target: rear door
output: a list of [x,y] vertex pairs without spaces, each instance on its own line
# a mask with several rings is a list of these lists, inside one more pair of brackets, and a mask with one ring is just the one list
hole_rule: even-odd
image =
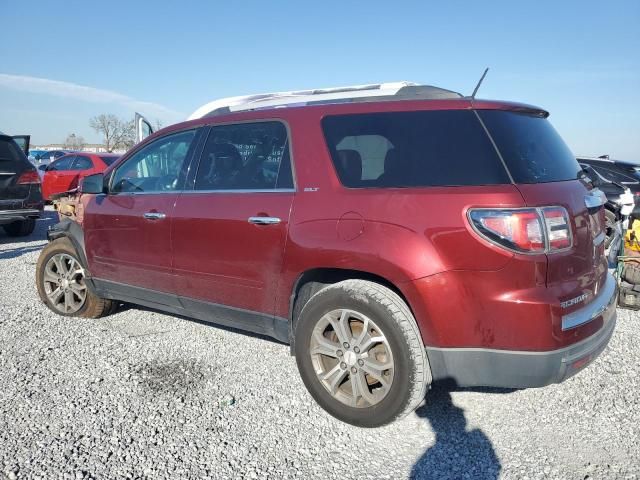
[[186,308],[212,313],[202,303],[191,301],[196,300],[233,307],[237,309],[271,315],[274,311],[277,280],[280,274],[294,192],[287,131],[283,123],[275,121],[212,126],[201,155],[193,190],[184,192],[177,200],[173,217],[172,232],[176,290]]
[[83,176],[92,174],[96,170],[94,162],[89,156],[85,155],[76,155],[75,159],[72,164],[71,167],[69,182],[66,190],[71,190],[78,187],[79,178]]
[[492,110],[483,110],[479,114],[491,135],[527,205],[533,207],[562,206],[568,213],[573,235],[572,247],[548,255],[547,286],[553,289],[561,302],[585,296],[583,301],[577,302],[575,308],[579,308],[592,299],[600,290],[606,278],[607,266],[604,254],[604,207],[592,207],[601,202],[589,183],[583,179],[582,171],[574,156],[548,121],[540,114]]
[[18,144],[11,137],[4,135],[0,135],[0,210],[14,208],[15,200],[23,199],[29,196],[31,184],[19,184],[20,176],[26,171],[34,168],[28,160],[25,154]]

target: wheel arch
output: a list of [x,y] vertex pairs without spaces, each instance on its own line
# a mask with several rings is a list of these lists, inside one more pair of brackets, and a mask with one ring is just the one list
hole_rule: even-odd
[[289,305],[289,332],[290,346],[292,354],[294,350],[295,336],[294,334],[297,318],[304,305],[312,296],[326,286],[346,280],[354,279],[367,280],[385,286],[400,296],[415,317],[415,314],[408,299],[399,287],[395,283],[384,277],[368,271],[352,269],[346,269],[331,267],[315,267],[300,273],[294,283],[290,296]]

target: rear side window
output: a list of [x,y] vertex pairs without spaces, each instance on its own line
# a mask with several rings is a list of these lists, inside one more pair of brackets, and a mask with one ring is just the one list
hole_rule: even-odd
[[495,142],[513,178],[516,183],[541,183],[571,180],[578,178],[580,167],[575,157],[551,124],[544,118],[532,114],[497,110],[480,110],[478,112]]
[[4,137],[0,136],[0,162],[20,162],[25,161],[25,157],[24,153],[16,143],[9,137]]
[[93,168],[93,163],[88,157],[82,156],[77,156],[76,159],[75,163],[74,163],[72,168],[75,170],[87,170]]
[[509,184],[509,178],[487,135],[473,112],[466,110],[452,111],[429,111],[395,112],[334,116],[325,117],[321,122],[334,165],[342,184],[348,187],[410,187]]
[[268,190],[293,188],[293,182],[289,151],[287,131],[282,123],[275,121],[248,123],[212,126],[199,163],[195,186],[195,190]]

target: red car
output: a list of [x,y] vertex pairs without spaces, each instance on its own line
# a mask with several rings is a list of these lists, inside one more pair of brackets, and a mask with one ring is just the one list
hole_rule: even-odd
[[168,127],[144,140],[103,173],[84,177],[80,190],[87,196],[83,223],[62,222],[49,232],[50,242],[40,255],[36,279],[41,299],[53,312],[69,316],[98,317],[112,312],[119,302],[128,302],[267,335],[290,344],[306,387],[323,408],[343,421],[369,428],[389,423],[419,406],[432,381],[449,379],[461,386],[539,387],[567,379],[593,361],[607,345],[615,326],[617,286],[604,258],[604,195],[591,183],[540,107],[507,102],[476,100],[436,87],[384,85],[266,95],[211,104],[195,115],[196,119]]
[[76,188],[80,177],[104,171],[107,167],[115,162],[119,155],[115,154],[97,154],[81,152],[64,155],[47,165],[44,174],[42,184],[43,195],[46,200],[52,200],[52,196],[58,194],[63,193]]

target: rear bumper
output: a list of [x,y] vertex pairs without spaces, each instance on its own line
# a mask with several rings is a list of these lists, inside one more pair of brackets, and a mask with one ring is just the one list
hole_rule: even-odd
[[461,387],[482,386],[506,388],[521,388],[540,387],[554,383],[560,383],[589,365],[606,347],[615,329],[617,288],[614,277],[609,277],[599,296],[586,306],[563,319],[564,328],[573,328],[591,321],[602,321],[602,327],[594,334],[578,342],[558,350],[546,351],[515,351],[479,348],[447,348],[427,347],[426,351],[430,362],[434,380],[451,380]]
[[42,209],[16,209],[14,210],[0,210],[0,225],[5,224],[11,223],[17,221],[22,221],[31,218],[39,218],[42,213]]

